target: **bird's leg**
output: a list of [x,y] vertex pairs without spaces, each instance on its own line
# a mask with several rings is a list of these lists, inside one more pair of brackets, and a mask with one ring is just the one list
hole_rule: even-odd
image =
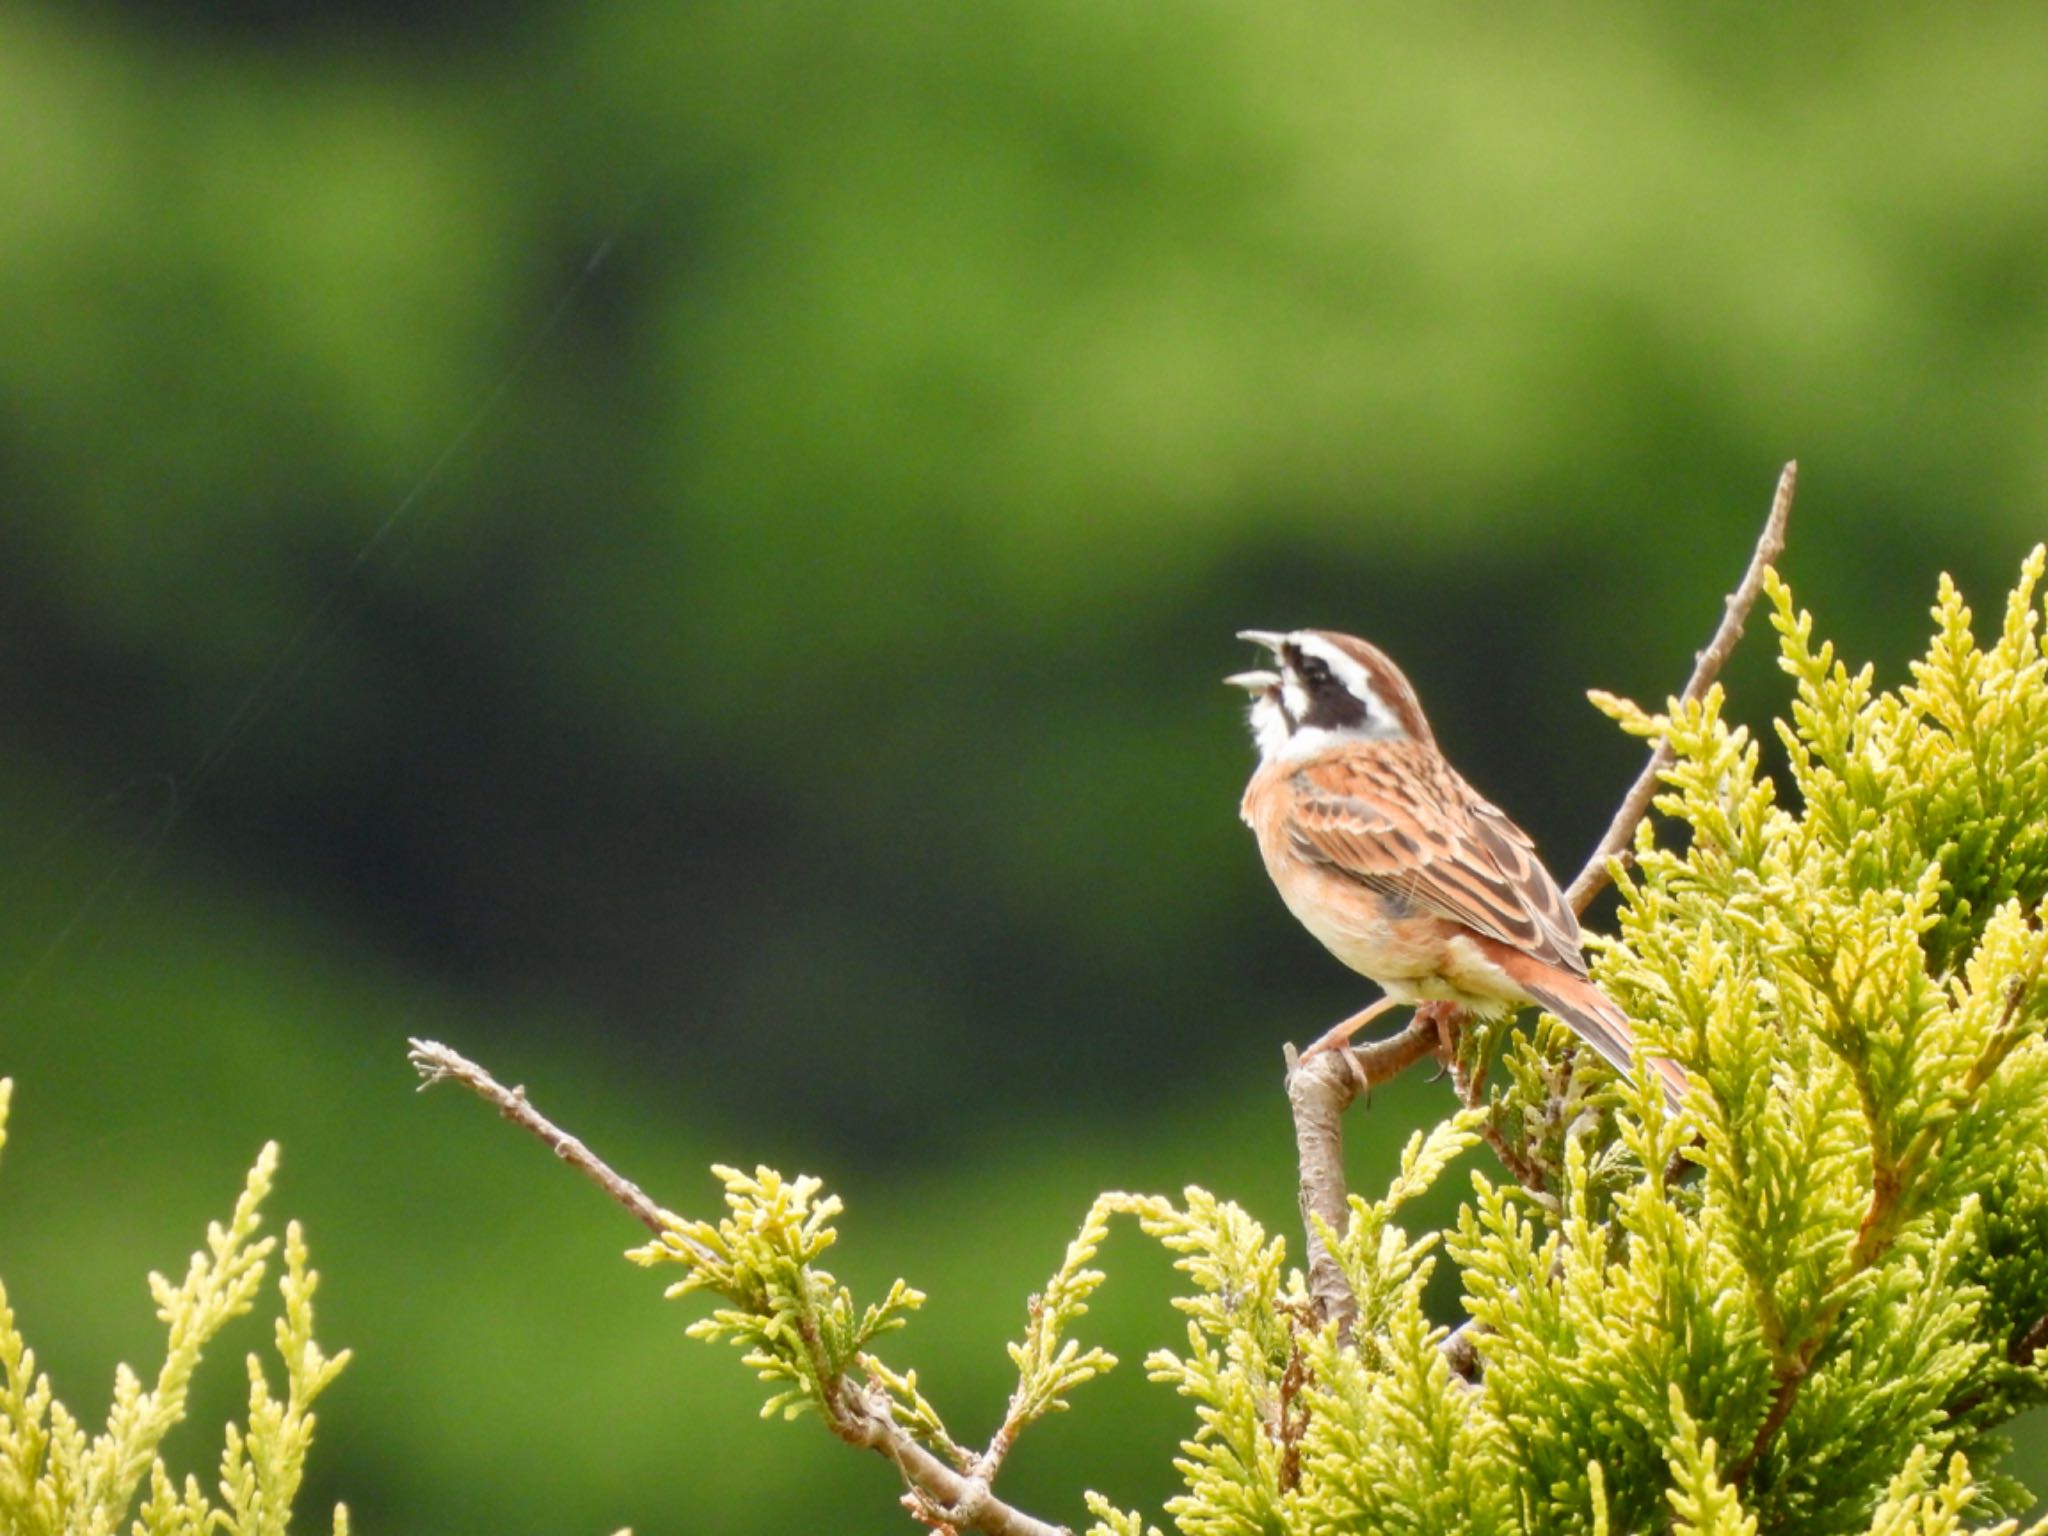
[[1460,1027],[1464,1016],[1463,1010],[1451,1002],[1433,1001],[1422,1005],[1418,1010],[1418,1017],[1427,1020],[1435,1030],[1437,1045],[1434,1053],[1438,1064],[1438,1071],[1429,1081],[1435,1082],[1452,1072],[1456,1066]]
[[1447,1068],[1455,1059],[1460,1041],[1461,1027],[1466,1014],[1458,1005],[1446,1001],[1425,1005],[1436,1029],[1438,1041],[1438,1061]]
[[1396,998],[1384,997],[1378,1002],[1340,1022],[1314,1041],[1300,1053],[1299,1060],[1305,1060],[1325,1050],[1346,1044],[1354,1034],[1375,1018],[1396,1004]]

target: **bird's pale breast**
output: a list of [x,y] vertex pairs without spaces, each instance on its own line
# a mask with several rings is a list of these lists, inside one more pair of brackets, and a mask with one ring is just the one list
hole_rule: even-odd
[[1497,1004],[1526,1001],[1519,987],[1486,957],[1464,926],[1389,891],[1372,887],[1334,868],[1301,857],[1288,830],[1286,778],[1260,773],[1248,788],[1242,812],[1255,833],[1264,863],[1286,906],[1310,933],[1348,967],[1369,978],[1403,1003],[1431,999],[1461,1002],[1490,1012]]

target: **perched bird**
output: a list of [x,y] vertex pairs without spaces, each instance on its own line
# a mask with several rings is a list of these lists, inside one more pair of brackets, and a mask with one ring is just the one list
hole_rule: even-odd
[[[1254,695],[1249,718],[1260,757],[1240,807],[1280,896],[1299,921],[1339,959],[1383,988],[1384,998],[1315,1040],[1305,1055],[1341,1044],[1368,1021],[1395,1004],[1443,999],[1492,1018],[1533,1003],[1560,1017],[1624,1075],[1632,1075],[1632,1028],[1625,1014],[1589,979],[1576,918],[1524,832],[1468,784],[1442,756],[1412,687],[1390,658],[1365,640],[1329,631],[1241,632],[1272,652],[1278,669],[1243,672],[1226,680]],[[1685,1080],[1675,1064],[1653,1061],[1673,1097]]]

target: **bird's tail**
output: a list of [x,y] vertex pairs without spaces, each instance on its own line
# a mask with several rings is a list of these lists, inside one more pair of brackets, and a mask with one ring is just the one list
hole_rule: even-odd
[[[1533,1000],[1564,1021],[1625,1077],[1634,1078],[1633,1054],[1634,1028],[1625,1014],[1595,983],[1523,957],[1525,962],[1512,973]],[[1650,1067],[1659,1075],[1669,1103],[1675,1107],[1687,1083],[1679,1065],[1663,1057],[1649,1057]]]

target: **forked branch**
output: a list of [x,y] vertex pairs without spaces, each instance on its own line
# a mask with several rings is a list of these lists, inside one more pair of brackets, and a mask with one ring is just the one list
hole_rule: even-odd
[[[894,1463],[912,1490],[920,1518],[930,1525],[983,1532],[988,1536],[1072,1536],[1068,1531],[1022,1512],[995,1496],[986,1478],[961,1473],[920,1444],[896,1420],[884,1399],[842,1378],[829,1395],[828,1426],[844,1442],[874,1450]],[[408,1056],[426,1088],[448,1081],[459,1083],[498,1109],[502,1116],[531,1134],[595,1184],[659,1239],[681,1239],[682,1220],[657,1204],[577,1139],[536,1110],[522,1088],[502,1086],[486,1069],[438,1042],[412,1039]]]

